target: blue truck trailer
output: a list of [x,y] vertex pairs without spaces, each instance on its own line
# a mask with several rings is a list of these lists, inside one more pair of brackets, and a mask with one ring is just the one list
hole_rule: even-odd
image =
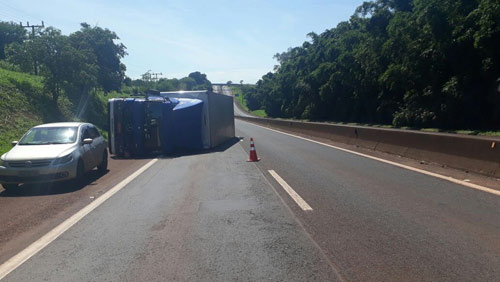
[[199,91],[185,91],[161,92],[158,94],[162,97],[170,99],[194,99],[202,101],[202,126],[201,131],[204,149],[214,148],[229,139],[234,138],[235,134],[234,115],[234,106],[233,97],[212,92],[210,91],[203,90]]
[[178,149],[186,149],[195,150],[212,148],[234,137],[234,113],[232,97],[204,91],[181,92],[166,92],[156,96],[144,98],[117,98],[108,100],[109,128],[109,149],[111,154],[126,157],[133,157],[159,153],[170,153]]

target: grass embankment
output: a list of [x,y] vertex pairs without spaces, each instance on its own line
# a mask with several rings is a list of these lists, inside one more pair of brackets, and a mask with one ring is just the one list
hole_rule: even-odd
[[239,103],[244,110],[253,114],[254,115],[261,117],[267,117],[267,115],[265,111],[261,109],[261,110],[250,111],[247,105],[246,99],[245,99],[242,91],[240,87],[239,86],[231,85],[231,89],[234,95],[234,99]]
[[51,97],[43,91],[43,86],[41,77],[34,76],[27,74],[6,70],[0,68],[0,155],[7,151],[11,148],[11,141],[17,140],[31,127],[50,119],[55,113],[50,110]]
[[4,69],[0,67],[0,156],[10,149],[12,140],[19,140],[28,129],[36,125],[52,122],[75,121],[87,121],[96,125],[105,138],[107,138],[107,133],[106,129],[107,121],[107,109],[106,105],[109,98],[122,97],[127,97],[130,95],[114,92],[107,94],[100,92],[96,94],[90,94],[86,99],[82,99],[77,103],[72,103],[64,94],[59,97],[57,105],[53,103],[51,95],[44,90],[42,79],[41,77],[19,72]]

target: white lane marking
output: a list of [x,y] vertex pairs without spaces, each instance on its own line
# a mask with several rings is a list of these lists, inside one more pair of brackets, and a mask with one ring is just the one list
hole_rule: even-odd
[[104,194],[69,218],[36,241],[16,255],[11,258],[1,265],[0,266],[0,280],[1,280],[10,273],[44,248],[87,215],[123,188],[138,176],[159,160],[157,159],[153,159],[138,170],[129,176]]
[[311,211],[313,210],[308,203],[287,184],[274,170],[267,170],[283,188],[290,196],[299,206],[302,210],[307,211]]
[[409,170],[438,178],[444,180],[467,187],[473,189],[492,194],[500,197],[500,191],[483,186],[453,178],[448,176],[442,175],[413,167],[383,159],[361,153],[342,148],[332,145],[321,142],[307,138],[295,135],[281,131],[269,128],[249,122],[247,122],[258,127],[286,135],[301,139],[322,145],[346,152],[367,158],[388,164]]

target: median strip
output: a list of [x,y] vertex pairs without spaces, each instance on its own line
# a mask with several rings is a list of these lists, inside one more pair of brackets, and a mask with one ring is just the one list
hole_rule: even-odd
[[8,260],[0,266],[0,281],[2,279],[33,256],[43,249],[87,215],[119,191],[159,160],[157,159],[153,159],[104,194],[53,229],[19,253]]
[[283,188],[290,196],[299,206],[302,210],[307,211],[311,211],[313,210],[309,204],[287,184],[287,182],[280,177],[274,170],[268,170],[268,171],[273,177]]

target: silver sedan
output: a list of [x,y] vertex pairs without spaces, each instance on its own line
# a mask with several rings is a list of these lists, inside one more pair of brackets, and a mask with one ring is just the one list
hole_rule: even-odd
[[43,124],[32,128],[23,136],[19,142],[13,141],[13,148],[0,157],[0,182],[6,190],[16,189],[20,183],[52,182],[72,179],[81,180],[86,172],[96,167],[102,172],[107,171],[107,142],[99,133],[95,126],[89,123],[75,123],[66,122],[60,123]]

